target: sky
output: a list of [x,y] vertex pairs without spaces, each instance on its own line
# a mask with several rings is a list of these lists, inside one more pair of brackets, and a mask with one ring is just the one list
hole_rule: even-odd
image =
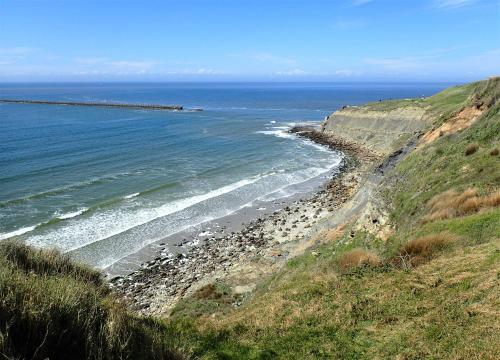
[[182,0],[0,0],[0,81],[285,81],[470,81],[500,74],[500,0]]

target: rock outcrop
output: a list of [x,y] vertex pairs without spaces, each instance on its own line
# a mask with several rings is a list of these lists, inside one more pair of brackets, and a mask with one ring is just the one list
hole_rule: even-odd
[[424,129],[427,124],[425,114],[427,108],[416,106],[398,107],[391,110],[383,109],[379,109],[375,106],[368,105],[361,107],[345,107],[328,116],[322,126],[323,132],[334,134],[336,137],[343,138],[350,142],[354,142],[384,157],[405,145],[411,137]]

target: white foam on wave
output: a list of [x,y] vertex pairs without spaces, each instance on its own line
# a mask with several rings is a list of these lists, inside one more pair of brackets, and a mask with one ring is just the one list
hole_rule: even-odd
[[69,222],[64,226],[46,233],[32,236],[27,240],[29,244],[37,246],[57,246],[64,251],[71,251],[122,233],[136,227],[150,222],[154,220],[180,211],[212,198],[217,197],[240,188],[255,183],[264,176],[255,176],[254,178],[242,180],[202,194],[174,201],[155,208],[140,208],[134,211],[123,209],[117,209],[94,213],[89,217]]
[[[46,222],[38,223],[38,224],[26,227],[21,228],[11,232],[5,233],[0,234],[0,240],[4,240],[13,237],[22,235],[32,231],[39,227],[48,223],[48,221]],[[79,210],[74,212],[67,213],[60,215],[56,215],[55,218],[62,220],[73,218],[82,214],[89,209],[87,208],[83,208]]]
[[264,130],[262,131],[257,131],[256,133],[260,134],[276,136],[276,137],[283,138],[292,139],[296,137],[294,135],[282,130]]
[[29,232],[32,231],[40,225],[42,224],[37,224],[37,225],[21,228],[11,232],[5,233],[1,233],[0,236],[0,240],[4,240],[12,237],[21,235]]
[[325,167],[313,167],[298,171],[289,175],[288,174],[289,180],[287,184],[275,190],[262,195],[256,199],[258,200],[265,201],[273,201],[282,198],[288,197],[293,195],[299,190],[293,191],[289,189],[294,186],[305,182],[322,175],[327,173],[335,168],[339,166],[342,160],[342,156],[340,156],[335,158],[333,162],[329,165]]
[[[245,180],[229,185],[235,188],[236,192],[232,193],[237,197],[243,196],[247,200],[243,203],[220,207],[219,199],[215,201],[218,205],[208,211],[197,211],[186,208],[189,214],[181,211],[159,219],[148,225],[134,227],[116,239],[122,248],[117,251],[104,252],[100,249],[98,254],[104,256],[96,261],[95,266],[105,268],[138,251],[149,244],[184,230],[192,229],[202,224],[228,215],[248,206],[253,206],[254,201],[266,195],[275,196],[279,194],[289,196],[290,186],[307,181],[325,172],[339,164],[341,157],[333,156],[326,166],[312,167],[291,172],[273,172],[256,176],[249,181]],[[112,216],[115,222],[120,222],[116,219],[124,215],[124,222],[134,218],[135,213],[121,214],[121,209],[107,216]],[[74,249],[84,248],[92,245],[95,241],[91,241]],[[250,188],[243,188],[246,184],[256,183]],[[107,219],[106,224],[114,225],[113,221]],[[211,229],[207,227],[203,230],[208,233]],[[88,235],[79,237],[86,239]],[[281,192],[277,189],[286,189]],[[300,190],[293,188],[294,192]],[[62,235],[59,239],[65,239]],[[207,235],[203,233],[198,235]]]
[[[294,134],[288,132],[291,128],[291,127],[295,126],[295,123],[289,123],[290,126],[277,126],[270,128],[274,130],[267,130],[257,131],[256,133],[275,136],[280,138],[293,139],[300,139],[304,143],[317,149],[323,152],[327,152],[331,150],[325,145],[318,144],[310,140],[298,137]],[[306,122],[301,124],[309,124]]]
[[329,152],[331,151],[329,147],[328,146],[319,144],[307,139],[302,139],[305,144],[309,146],[311,146],[323,152]]
[[130,199],[136,197],[140,195],[140,193],[135,193],[128,195],[124,196],[124,199]]
[[76,211],[72,212],[71,212],[56,216],[59,219],[64,220],[73,218],[82,214],[88,210],[88,208],[83,208]]
[[211,236],[214,234],[208,231],[204,231],[200,233],[197,235],[203,237],[209,236]]

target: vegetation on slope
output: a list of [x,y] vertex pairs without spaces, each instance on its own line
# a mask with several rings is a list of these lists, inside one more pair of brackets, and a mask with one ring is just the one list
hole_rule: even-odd
[[[500,187],[500,103],[500,78],[450,89],[431,98],[411,101],[427,107],[436,128],[467,106],[486,109],[481,118],[465,131],[443,136],[410,154],[385,178],[380,190],[389,211],[393,234],[386,241],[347,223],[345,230],[326,233],[327,241],[301,256],[291,260],[284,269],[262,284],[252,299],[236,310],[232,308],[233,296],[229,289],[219,284],[206,286],[177,306],[169,320],[141,318],[129,313],[112,295],[97,272],[71,262],[67,257],[55,252],[34,250],[22,245],[6,242],[0,244],[0,353],[4,358],[141,359],[151,358],[166,359],[179,357],[174,349],[179,349],[188,357],[213,359],[329,358],[347,359],[398,358],[402,359],[447,358],[494,359],[500,351],[498,336],[500,329],[500,198],[498,191]],[[369,105],[388,109],[402,104],[396,101]]]
[[74,263],[67,257],[55,251],[42,251],[9,241],[0,243],[0,357],[7,359],[173,359],[180,358],[173,349],[173,339],[165,325],[156,320],[137,317],[128,313],[124,306],[114,299],[99,272]]
[[[500,160],[497,150],[500,144],[499,79],[453,88],[426,100],[437,126],[466,106],[482,106],[487,100],[489,110],[471,127],[459,133],[445,136],[413,152],[398,165],[381,186],[390,215],[390,224],[396,230],[389,239],[383,240],[348,225],[344,235],[331,237],[328,242],[289,262],[286,268],[263,284],[253,299],[239,309],[231,312],[212,310],[193,322],[192,315],[176,320],[192,355],[207,358],[255,359],[276,358],[335,358],[344,359],[399,358],[403,359],[448,358],[494,359],[500,351],[498,335],[500,328],[500,261]],[[476,151],[466,151],[473,143]]]

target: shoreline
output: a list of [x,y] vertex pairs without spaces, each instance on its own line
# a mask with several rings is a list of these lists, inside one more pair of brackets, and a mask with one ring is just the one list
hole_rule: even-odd
[[335,150],[344,152],[344,157],[336,173],[315,191],[304,199],[300,198],[266,216],[259,217],[242,225],[241,231],[233,231],[222,236],[205,239],[196,244],[187,244],[186,251],[175,254],[162,252],[165,248],[165,243],[159,244],[159,250],[137,270],[125,276],[116,276],[110,279],[110,286],[125,298],[132,308],[144,314],[167,314],[180,299],[193,293],[204,285],[220,281],[230,284],[235,294],[244,297],[254,289],[257,283],[262,277],[273,273],[289,259],[298,255],[311,245],[311,241],[319,241],[313,237],[325,229],[322,225],[339,207],[345,203],[358,188],[367,165],[373,162],[375,157],[364,149],[351,143],[349,148],[342,148],[336,140],[330,140],[325,137],[318,140],[319,131],[309,128],[307,132],[297,131],[293,127],[290,132]]
[[338,167],[299,184],[289,185],[288,189],[292,187],[299,188],[291,194],[270,200],[258,198],[236,210],[220,217],[195,224],[147,245],[138,251],[121,258],[111,265],[103,268],[103,270],[109,278],[128,275],[135,272],[158,257],[164,258],[171,253],[175,255],[187,252],[190,247],[200,245],[212,238],[219,240],[223,237],[231,234],[240,232],[246,228],[249,222],[261,219],[265,219],[273,215],[273,213],[302,199],[310,197],[323,188],[325,184],[334,176],[340,173],[341,160]]

